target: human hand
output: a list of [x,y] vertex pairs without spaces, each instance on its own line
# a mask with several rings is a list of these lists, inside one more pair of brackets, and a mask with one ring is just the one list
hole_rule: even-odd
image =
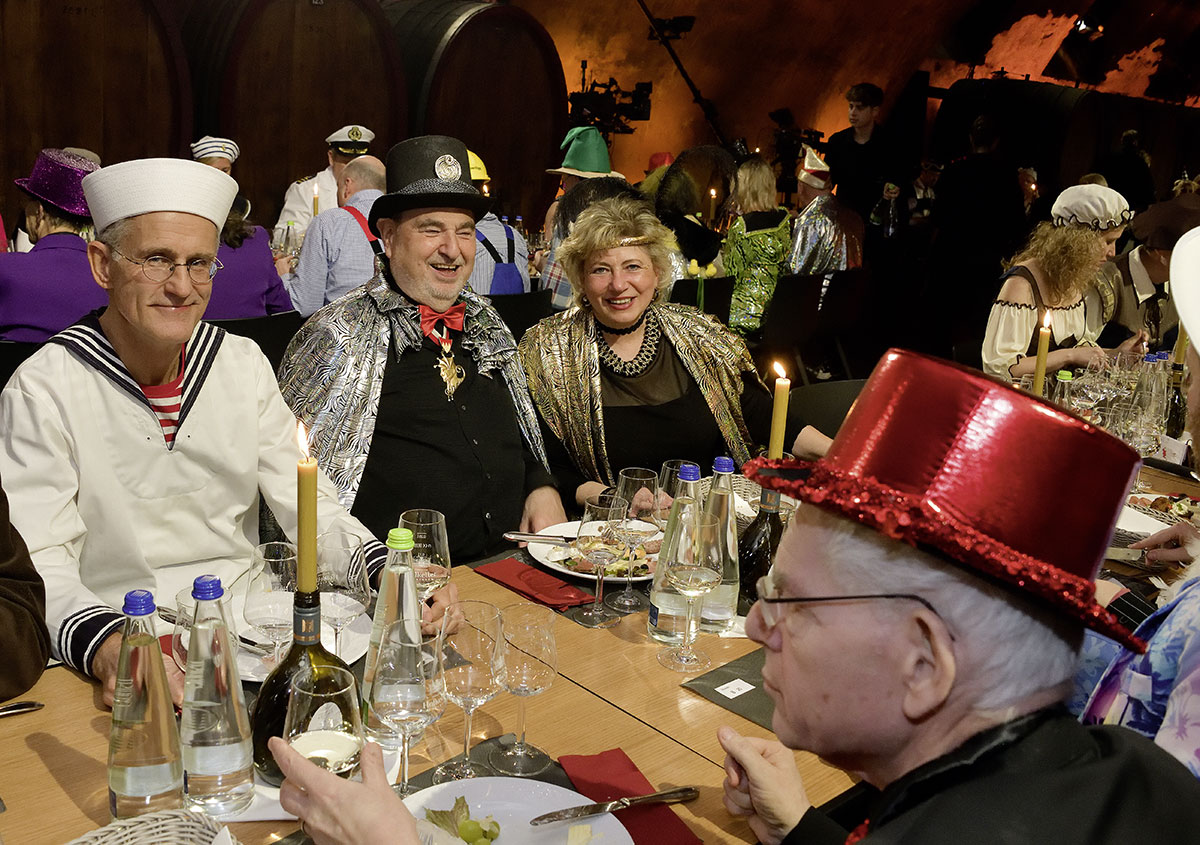
[[274,263],[277,274],[282,278],[294,270],[297,264],[297,259],[290,255],[284,254],[274,259]]
[[437,633],[440,627],[442,618],[445,614],[447,608],[453,603],[460,601],[457,587],[453,582],[434,592],[430,597],[430,604],[423,609],[421,626],[423,635],[433,635]]
[[796,437],[791,450],[794,457],[803,460],[813,460],[823,457],[827,452],[833,441],[813,426],[805,426]]
[[1072,349],[1068,358],[1068,363],[1074,366],[1085,368],[1093,361],[1102,362],[1107,359],[1107,353],[1103,348],[1092,346],[1077,346]]
[[271,737],[269,747],[285,777],[279,792],[281,807],[301,819],[306,833],[319,845],[330,843],[337,845],[415,845],[419,842],[415,820],[388,783],[380,746],[370,741],[363,746],[360,759],[361,782],[346,780],[313,764],[278,737]]
[[532,491],[526,498],[519,530],[524,533],[536,533],[550,526],[566,522],[566,515],[560,498],[556,489],[551,486],[543,486]]
[[1145,352],[1147,343],[1149,339],[1149,333],[1144,329],[1139,329],[1136,333],[1116,347],[1116,352]]
[[1134,549],[1148,549],[1145,556],[1146,562],[1181,562],[1190,563],[1194,557],[1193,552],[1196,542],[1200,540],[1200,531],[1189,522],[1180,522],[1130,545]]
[[723,726],[717,730],[718,739],[725,753],[724,805],[732,815],[746,817],[750,828],[763,845],[778,845],[812,806],[805,792],[792,751],[777,741],[741,736],[731,728]]
[[[118,631],[108,636],[95,653],[91,666],[91,673],[100,682],[102,689],[102,704],[111,709],[114,697],[122,634]],[[173,703],[181,707],[183,699],[184,674],[169,654],[161,654],[162,659]]]

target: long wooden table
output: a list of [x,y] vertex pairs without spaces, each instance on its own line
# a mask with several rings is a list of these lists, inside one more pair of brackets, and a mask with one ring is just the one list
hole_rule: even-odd
[[[647,640],[644,612],[627,617],[611,629],[588,630],[564,619],[556,624],[560,675],[548,692],[526,701],[529,740],[555,757],[567,754],[595,754],[619,745],[655,786],[698,785],[701,797],[674,809],[704,842],[752,842],[756,839],[742,820],[731,817],[722,806],[723,755],[714,733],[723,723],[752,736],[770,736],[769,732],[680,686],[687,677],[661,667],[654,656],[660,645]],[[0,797],[8,807],[0,816],[0,835],[8,843],[62,843],[108,822],[106,759],[110,714],[100,703],[97,686],[65,667],[49,669],[27,697],[46,703],[44,710],[0,720]],[[462,713],[452,706],[414,750],[412,765],[414,774],[461,752],[463,721]],[[796,754],[811,800],[820,804],[850,786],[851,779],[806,753]],[[474,713],[473,742],[517,730],[516,707],[513,697],[501,695]],[[503,606],[521,598],[466,567],[455,567],[453,578],[462,598],[479,599]],[[272,843],[297,830],[294,821],[232,823],[233,834],[246,845]],[[750,651],[757,646],[746,640],[702,636],[701,644],[718,666]]]

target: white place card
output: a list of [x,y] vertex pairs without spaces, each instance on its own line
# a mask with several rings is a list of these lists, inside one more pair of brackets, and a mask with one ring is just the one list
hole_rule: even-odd
[[753,685],[741,679],[735,679],[715,688],[715,691],[729,699],[733,699],[755,688]]

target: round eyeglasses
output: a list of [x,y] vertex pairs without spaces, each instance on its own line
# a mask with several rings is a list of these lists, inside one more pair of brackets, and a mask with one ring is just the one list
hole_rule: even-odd
[[144,259],[135,259],[124,254],[112,246],[112,251],[125,260],[139,266],[144,277],[151,282],[162,285],[173,276],[176,267],[183,267],[193,284],[209,284],[218,270],[223,269],[223,265],[217,258],[209,259],[197,258],[187,262],[173,262],[161,255],[154,255]]

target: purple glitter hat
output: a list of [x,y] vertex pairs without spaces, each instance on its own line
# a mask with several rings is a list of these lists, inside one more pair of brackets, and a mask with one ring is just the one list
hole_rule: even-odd
[[96,164],[80,156],[57,149],[44,149],[39,153],[29,177],[13,180],[16,185],[30,195],[69,215],[88,218],[90,214],[81,184],[84,176],[98,169]]

